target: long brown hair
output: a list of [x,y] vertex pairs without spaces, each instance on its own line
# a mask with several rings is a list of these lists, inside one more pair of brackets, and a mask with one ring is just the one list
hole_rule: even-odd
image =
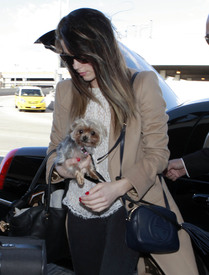
[[[92,65],[94,69],[97,81],[102,93],[110,105],[113,112],[115,128],[117,133],[121,128],[123,123],[136,115],[135,99],[130,82],[131,75],[126,65],[114,35],[114,31],[111,22],[104,14],[97,10],[84,8],[73,11],[62,19],[61,20],[56,31],[56,46],[60,51],[62,47],[59,41],[63,41],[67,49],[72,55],[81,56],[85,58]],[[73,68],[71,64],[66,64],[71,75],[73,83],[76,88],[76,93],[73,94],[73,102],[76,103],[72,105],[71,113],[71,117],[76,118],[84,115],[88,101],[91,99],[96,101],[96,99],[89,88],[89,83],[83,80]]]

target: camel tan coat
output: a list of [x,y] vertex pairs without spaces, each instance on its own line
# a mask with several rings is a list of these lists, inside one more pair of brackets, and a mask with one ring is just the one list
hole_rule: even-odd
[[[165,112],[166,108],[158,82],[157,77],[154,72],[140,72],[136,78],[133,85],[137,103],[139,110],[136,119],[127,122],[127,126],[125,140],[125,146],[122,170],[122,175],[129,179],[134,188],[128,193],[135,201],[141,198],[155,204],[164,205],[162,187],[156,175],[161,172],[166,168],[169,156],[169,151],[167,147],[168,140],[167,131],[167,123],[168,117]],[[57,146],[66,135],[72,123],[70,116],[71,100],[71,95],[73,87],[71,80],[66,80],[58,83],[56,92],[55,105],[51,135],[51,141],[49,145],[48,153],[57,147]],[[197,275],[198,273],[190,240],[186,233],[182,229],[179,233],[180,243],[180,248],[178,252],[164,255],[152,255],[166,275]],[[115,177],[119,175],[120,164],[119,157],[119,145],[108,157],[110,178],[114,181]],[[169,200],[170,207],[177,215],[179,222],[183,221],[181,215],[164,182],[165,191]],[[114,135],[113,123],[111,123],[109,141],[109,149],[113,146],[117,138]],[[141,259],[138,266],[138,274],[145,274]],[[53,162],[55,155],[52,155],[47,165],[47,174]],[[54,177],[54,182],[58,182],[62,179],[58,175]]]

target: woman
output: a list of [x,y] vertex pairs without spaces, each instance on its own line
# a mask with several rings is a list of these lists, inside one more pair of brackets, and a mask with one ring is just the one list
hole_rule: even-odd
[[[165,112],[165,105],[156,75],[152,72],[143,72],[138,74],[132,87],[130,83],[131,77],[134,72],[127,68],[119,50],[110,21],[99,11],[91,9],[79,9],[72,12],[61,20],[56,31],[56,44],[57,50],[65,61],[72,78],[57,84],[51,140],[48,151],[52,151],[65,137],[71,125],[76,118],[96,119],[102,122],[107,130],[107,136],[95,150],[93,157],[95,161],[97,171],[101,173],[106,181],[96,184],[86,179],[83,187],[78,186],[77,182],[67,170],[68,166],[78,163],[78,159],[69,159],[62,165],[57,166],[53,176],[53,181],[58,182],[64,179],[71,178],[67,194],[63,201],[68,208],[68,229],[71,254],[76,275],[98,275],[133,274],[139,258],[138,252],[133,251],[126,246],[124,238],[125,230],[125,211],[119,198],[127,192],[135,200],[143,198],[153,203],[163,204],[162,188],[156,176],[166,168],[169,155],[167,131],[167,116]],[[182,233],[183,243],[179,252],[168,255],[152,255],[167,274],[197,274],[194,258],[189,238]],[[119,146],[100,163],[96,163],[97,159],[106,153],[114,144],[119,135],[124,122],[127,123],[124,155],[121,180],[115,181],[120,169]],[[166,187],[165,187],[167,195],[170,200],[171,208],[175,210],[181,220],[180,214]],[[84,162],[79,164],[85,168],[91,160],[89,156]],[[55,155],[48,162],[47,171],[49,171]],[[137,269],[141,272],[143,264]]]

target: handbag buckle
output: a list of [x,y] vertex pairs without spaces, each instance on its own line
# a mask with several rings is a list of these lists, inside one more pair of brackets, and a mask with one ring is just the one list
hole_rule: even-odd
[[135,207],[129,211],[127,216],[126,219],[128,221],[132,220],[131,219],[131,217],[133,213],[138,207],[137,205],[136,207]]
[[3,232],[9,231],[9,223],[6,223],[6,222],[2,220],[1,222],[0,220],[0,230]]

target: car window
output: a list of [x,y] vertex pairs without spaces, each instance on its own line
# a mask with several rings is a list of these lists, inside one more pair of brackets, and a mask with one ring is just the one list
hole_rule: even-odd
[[166,102],[166,107],[167,111],[179,106],[180,102],[179,98],[167,84],[159,74],[151,65],[146,62],[144,58],[143,58],[139,55],[131,50],[121,43],[119,43],[120,47],[120,49],[125,59],[126,63],[129,68],[132,68],[138,70],[139,72],[144,71],[154,71],[158,77],[159,81],[159,84],[163,94],[164,99]]
[[44,96],[43,95],[39,89],[22,89],[21,92],[21,96],[25,96],[36,97]]

